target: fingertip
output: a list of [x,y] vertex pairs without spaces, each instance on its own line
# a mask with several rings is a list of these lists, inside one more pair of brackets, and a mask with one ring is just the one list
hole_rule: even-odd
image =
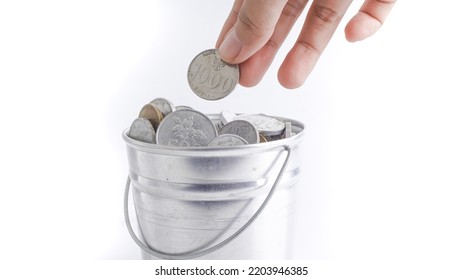
[[347,24],[344,29],[345,37],[347,41],[352,43],[358,41],[359,36],[358,35],[356,31],[354,19],[356,17],[353,17]]
[[296,89],[300,87],[304,84],[304,82],[298,83],[285,82],[281,80],[279,80],[279,81],[281,85],[282,86],[287,89],[291,90],[292,89]]
[[303,45],[297,44],[288,54],[282,64],[278,72],[278,79],[280,84],[284,87],[288,89],[294,89],[302,86],[314,68],[319,57],[319,53],[316,52],[309,48],[304,47]]
[[298,88],[304,84],[306,78],[300,78],[299,76],[288,73],[287,72],[280,69],[278,73],[278,80],[281,85],[282,86],[287,89],[294,89]]
[[240,71],[240,77],[239,84],[245,87],[253,87],[257,85],[262,79],[266,71],[269,66],[268,62],[262,59],[261,53],[257,53],[239,65]]
[[245,81],[241,81],[240,79],[239,84],[244,87],[249,88],[256,86],[258,83],[251,82]]
[[218,53],[221,58],[222,59],[226,62],[235,64],[240,63],[235,61],[237,56],[238,56],[241,51],[242,47],[242,44],[240,40],[236,34],[235,30],[233,29],[225,38],[218,48]]
[[216,42],[215,47],[216,49],[220,49],[219,48],[223,42],[224,40],[229,34],[232,30],[233,29],[229,29],[229,30],[225,32],[223,29],[219,36]]
[[256,86],[261,80],[262,79],[253,79],[249,78],[246,76],[242,76],[239,81],[239,84],[244,87],[248,87],[247,88]]
[[246,75],[247,71],[241,71],[240,79],[239,80],[239,84],[244,87],[253,87],[257,85],[261,80],[261,78],[256,76],[252,74]]
[[381,26],[380,22],[361,12],[353,17],[348,23],[345,28],[345,35],[346,39],[350,42],[355,42],[363,40],[371,36],[378,31]]

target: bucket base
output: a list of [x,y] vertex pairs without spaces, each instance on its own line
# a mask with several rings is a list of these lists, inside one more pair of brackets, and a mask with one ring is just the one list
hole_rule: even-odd
[[[216,251],[206,255],[196,258],[198,260],[268,260],[283,259],[290,259],[292,255],[292,249],[293,232],[290,230],[294,228],[295,197],[293,196],[294,190],[291,188],[287,188],[277,192],[278,200],[272,200],[258,218],[241,234],[225,246]],[[162,259],[151,255],[143,250],[141,250],[141,257],[145,260],[159,260]],[[228,237],[225,235],[214,243],[218,243]],[[227,235],[233,234],[233,228],[228,230]],[[139,236],[141,236],[141,231],[139,230]]]

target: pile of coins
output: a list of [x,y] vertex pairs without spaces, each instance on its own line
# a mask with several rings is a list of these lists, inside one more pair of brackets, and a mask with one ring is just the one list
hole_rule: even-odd
[[134,120],[128,132],[128,136],[133,139],[144,142],[149,143],[168,146],[183,147],[192,147],[207,146],[211,147],[226,146],[234,146],[260,143],[277,140],[293,136],[291,123],[276,118],[261,114],[237,114],[227,111],[222,111],[219,115],[214,118],[191,108],[187,106],[174,106],[173,103],[164,98],[156,98],[149,103],[143,106],[139,114],[138,118]]
[[[187,106],[174,106],[173,103],[163,98],[156,98],[141,109],[139,116],[132,124],[128,133],[129,137],[143,142],[161,145],[181,147],[220,146],[234,146],[261,143],[291,137],[293,134],[290,122],[285,122],[276,118],[260,114],[243,114],[237,115],[228,111],[222,111],[217,118],[212,118]],[[202,52],[193,59],[188,68],[188,82],[193,92],[200,97],[207,100],[217,100],[225,97],[233,91],[239,80],[239,67],[225,62],[219,57],[216,49],[211,49]]]

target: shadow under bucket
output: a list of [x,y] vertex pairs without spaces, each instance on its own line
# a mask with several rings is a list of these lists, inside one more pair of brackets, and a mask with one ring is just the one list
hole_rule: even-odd
[[[126,143],[129,163],[129,177],[127,181],[124,206],[126,223],[130,234],[142,250],[144,259],[286,259],[290,257],[290,246],[295,206],[295,193],[293,188],[299,177],[301,162],[300,144],[304,133],[304,125],[300,122],[285,118],[277,117],[292,124],[292,131],[296,134],[289,138],[264,143],[230,147],[171,147],[145,143],[127,137],[128,129],[124,131],[123,138]],[[140,238],[134,232],[129,219],[128,202],[131,184]],[[218,115],[208,115],[212,119],[216,119]]]

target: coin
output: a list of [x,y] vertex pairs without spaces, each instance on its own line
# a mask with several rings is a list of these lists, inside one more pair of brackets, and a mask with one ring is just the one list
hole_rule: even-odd
[[178,105],[180,106],[176,106],[175,109],[178,110],[193,109],[192,107],[183,105]]
[[175,111],[175,107],[172,102],[164,98],[157,98],[153,100],[149,103],[157,107],[164,117],[170,113],[174,111]]
[[212,121],[204,114],[194,110],[187,109],[183,110],[178,110],[171,113],[166,116],[158,127],[156,137],[157,143],[161,145],[189,147],[206,146],[216,137],[218,136],[217,131]]
[[213,122],[215,126],[217,131],[218,131],[222,128],[224,124],[223,123],[220,119],[212,119],[212,123]]
[[233,121],[236,116],[237,115],[229,111],[225,110],[224,110],[220,113],[219,117],[222,123],[225,124],[229,123],[229,122]]
[[155,138],[156,140],[156,134],[154,129],[150,121],[144,118],[138,118],[133,121],[133,122],[129,130],[128,136],[133,139],[144,142],[149,143],[156,143]]
[[254,144],[259,143],[259,136],[258,132],[254,126],[249,122],[244,120],[235,120],[233,121],[228,123],[223,126],[219,131],[219,135],[224,134],[234,134],[239,136],[243,138],[250,144]]
[[151,123],[155,131],[158,127],[163,118],[163,115],[160,110],[156,106],[151,103],[144,105],[139,114],[139,118],[143,118],[148,119]]
[[195,94],[200,97],[207,100],[217,100],[225,97],[233,91],[239,80],[239,66],[237,65],[229,64],[223,61],[218,55],[216,49],[209,49],[211,50],[206,50],[198,54],[191,62],[188,69],[187,76],[188,82],[190,87]]
[[259,139],[260,143],[265,143],[269,141],[261,134],[259,134]]
[[248,143],[245,139],[237,135],[231,134],[223,134],[218,136],[209,143],[208,146],[215,146],[213,147],[222,146],[232,146],[247,145]]
[[288,138],[292,136],[292,126],[291,122],[285,122],[285,125],[284,138]]
[[234,118],[234,120],[244,120],[248,121],[253,124],[258,131],[265,136],[270,136],[281,135],[285,128],[285,123],[275,118],[268,116],[260,114],[248,114],[244,115],[239,115]]

